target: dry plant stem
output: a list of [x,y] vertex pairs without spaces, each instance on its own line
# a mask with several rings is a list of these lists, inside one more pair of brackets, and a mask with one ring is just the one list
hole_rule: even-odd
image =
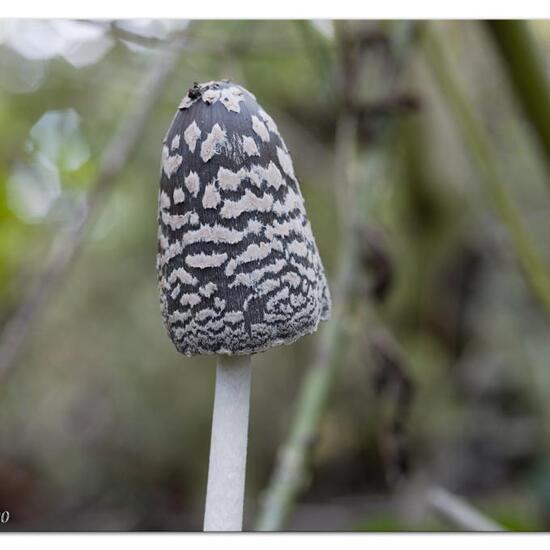
[[[323,326],[314,358],[300,387],[300,392],[297,398],[298,405],[291,426],[291,431],[286,442],[279,452],[273,474],[263,500],[257,529],[263,531],[273,531],[280,530],[292,509],[303,482],[307,456],[315,436],[329,391],[333,375],[338,364],[335,360],[344,324],[343,314],[352,286],[355,270],[355,238],[352,230],[353,216],[342,205],[340,210],[346,212],[343,244],[338,262],[339,268],[334,287],[332,289],[333,309],[330,321]],[[336,181],[346,189],[344,193],[340,192],[339,197],[348,196],[350,184],[349,180],[354,161],[348,157],[354,155],[356,130],[354,121],[344,115],[338,124],[336,174],[340,175]]]
[[427,496],[430,509],[443,519],[456,528],[467,531],[482,532],[497,532],[506,531],[505,528],[484,515],[465,501],[441,487],[435,487],[430,489]]
[[[332,292],[334,306],[330,322],[324,326],[319,338],[316,353],[303,381],[297,400],[297,409],[291,424],[291,431],[286,442],[279,452],[272,477],[264,497],[257,525],[258,530],[273,531],[282,529],[294,506],[296,498],[302,488],[307,465],[306,461],[317,431],[338,362],[336,360],[343,331],[345,309],[350,299],[357,268],[356,264],[357,250],[355,224],[358,214],[356,206],[360,189],[356,167],[356,151],[357,117],[343,112],[338,122],[336,136],[336,156],[334,179],[337,185],[336,194],[343,233],[339,257],[337,261],[338,270]],[[353,77],[354,67],[348,67],[344,78],[349,93],[354,93]],[[345,21],[337,21],[334,28],[344,41],[347,30]]]
[[510,197],[499,172],[499,168],[483,129],[452,72],[449,68],[449,63],[444,54],[444,47],[435,30],[427,22],[424,32],[424,53],[441,93],[460,132],[465,146],[478,164],[481,174],[480,180],[484,185],[512,239],[515,250],[527,281],[534,293],[550,317],[550,279],[541,255],[535,246],[523,223],[521,216]]
[[[297,398],[297,409],[292,421],[290,435],[279,453],[271,480],[264,496],[257,529],[267,531],[281,530],[293,509],[296,498],[302,487],[305,475],[307,457],[315,437],[334,375],[338,364],[336,360],[343,330],[345,309],[350,297],[357,269],[356,262],[357,250],[355,224],[358,213],[356,207],[360,190],[358,178],[355,170],[357,165],[355,156],[357,127],[357,117],[343,112],[338,122],[336,137],[336,156],[334,179],[337,185],[336,194],[343,233],[339,257],[337,261],[338,270],[332,292],[334,306],[330,322],[324,326],[319,338],[315,357],[308,370]],[[354,81],[357,66],[342,66],[344,86],[345,91],[353,96],[355,89]],[[335,21],[335,31],[346,48],[347,22]],[[404,53],[410,51],[405,41],[400,49]],[[407,24],[405,30],[413,37],[412,28]]]
[[537,50],[537,45],[528,27],[528,22],[517,20],[493,20],[485,23],[496,44],[511,85],[519,102],[536,134],[545,156],[547,167],[550,168],[550,85],[547,77],[543,59]]
[[204,531],[242,531],[247,446],[251,375],[251,356],[243,356],[219,356],[217,368],[208,479],[204,525]]
[[23,302],[6,324],[0,337],[0,379],[4,378],[17,361],[33,325],[37,320],[46,301],[71,268],[77,253],[81,248],[99,212],[103,206],[118,177],[124,169],[145,131],[147,121],[163,92],[167,81],[173,73],[183,48],[184,38],[179,36],[168,50],[163,49],[151,62],[150,68],[136,92],[134,106],[112,137],[104,151],[97,176],[92,184],[84,212],[79,212],[78,217],[70,227],[62,229],[54,239],[43,269],[37,276]]
[[257,527],[261,531],[274,531],[281,530],[292,509],[303,482],[307,456],[314,440],[335,370],[338,364],[335,360],[343,327],[343,305],[347,300],[347,295],[352,284],[354,263],[350,253],[346,258],[342,258],[342,267],[332,294],[334,303],[331,321],[323,327],[315,357],[300,387],[300,393],[297,399],[298,405],[292,422],[290,435],[278,454],[275,468],[263,501]]

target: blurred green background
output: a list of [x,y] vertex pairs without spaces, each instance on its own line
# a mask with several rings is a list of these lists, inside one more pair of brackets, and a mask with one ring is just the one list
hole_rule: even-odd
[[[275,120],[290,149],[316,239],[332,288],[341,260],[346,231],[357,236],[353,285],[345,291],[344,313],[331,322],[341,323],[342,336],[328,398],[310,449],[298,500],[284,528],[297,530],[454,530],[459,527],[439,516],[424,495],[434,486],[450,489],[509,530],[550,530],[550,322],[545,307],[527,285],[506,220],[499,215],[476,158],[476,143],[461,137],[462,116],[449,105],[449,90],[438,84],[423,35],[427,28],[437,38],[447,65],[483,132],[502,183],[550,273],[550,179],[545,150],[511,80],[493,28],[485,22],[178,21],[174,20],[75,21],[1,20],[0,29],[0,333],[40,281],[55,235],[73,231],[91,205],[87,199],[99,172],[101,156],[119,124],[140,109],[139,84],[174,40],[183,40],[175,70],[168,77],[131,155],[98,208],[73,262],[49,290],[0,388],[0,511],[9,510],[11,519],[0,530],[201,530],[206,482],[215,366],[214,357],[188,359],[177,353],[165,333],[160,318],[155,266],[157,200],[161,141],[180,100],[194,81],[229,78],[251,90]],[[319,333],[255,357],[247,477],[245,527],[253,530],[281,446],[289,432],[300,387],[322,337]],[[525,22],[546,78],[550,69],[550,21]],[[338,127],[343,118],[354,122],[350,164],[338,162]],[[353,193],[354,223],[351,227],[337,207],[343,194]]]

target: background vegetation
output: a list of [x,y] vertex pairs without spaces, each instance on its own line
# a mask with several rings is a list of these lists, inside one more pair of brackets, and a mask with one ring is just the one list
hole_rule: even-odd
[[[160,21],[3,21],[0,27],[0,507],[11,514],[6,530],[201,530],[205,494],[214,376],[214,358],[185,358],[175,351],[161,325],[155,267],[158,176],[161,142],[178,103],[193,82],[229,78],[249,88],[276,121],[291,151],[335,303],[334,319],[317,334],[254,357],[245,527],[308,530],[449,530],[491,527],[515,530],[550,529],[550,247],[550,161],[547,77],[550,66],[550,23],[543,21],[520,23],[457,22]],[[479,516],[464,520],[457,511],[462,505]]]

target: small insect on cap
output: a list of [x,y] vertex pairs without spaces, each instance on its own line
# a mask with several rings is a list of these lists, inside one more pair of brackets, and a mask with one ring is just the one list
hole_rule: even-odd
[[206,354],[248,354],[263,351],[275,345],[291,343],[303,335],[315,331],[321,319],[327,319],[330,312],[330,297],[323,268],[309,223],[289,152],[272,119],[258,104],[254,96],[242,87],[228,81],[194,84],[182,100],[163,143],[159,203],[159,241],[157,261],[163,321],[176,348],[185,355]]

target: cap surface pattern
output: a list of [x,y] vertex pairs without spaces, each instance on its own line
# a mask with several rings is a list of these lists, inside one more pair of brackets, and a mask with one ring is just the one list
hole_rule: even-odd
[[291,343],[301,336],[316,330],[320,320],[327,319],[330,313],[330,297],[323,268],[309,223],[289,152],[273,120],[258,104],[254,96],[242,87],[227,81],[195,84],[183,99],[163,142],[158,217],[159,224],[157,264],[163,321],[176,348],[185,355],[206,354],[247,354],[263,351],[275,345]]

